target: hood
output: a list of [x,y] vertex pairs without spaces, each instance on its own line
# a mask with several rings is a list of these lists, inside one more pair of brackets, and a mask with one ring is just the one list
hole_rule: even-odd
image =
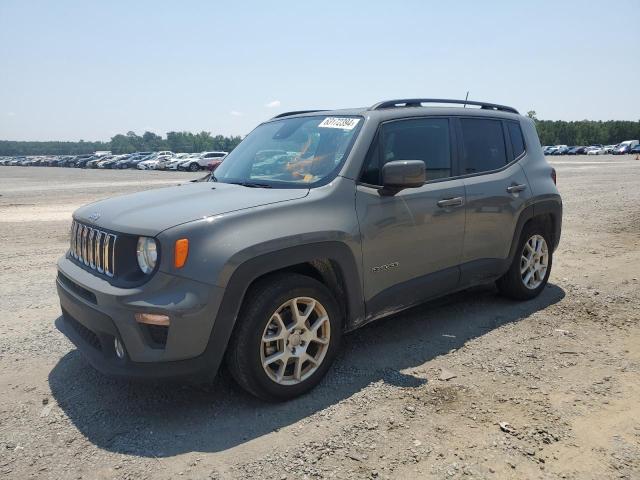
[[211,182],[196,182],[173,187],[155,189],[100,201],[81,207],[73,213],[74,219],[84,223],[116,232],[152,236],[174,226],[203,218],[255,207],[302,198],[308,194],[309,189],[275,189],[253,188],[230,184]]

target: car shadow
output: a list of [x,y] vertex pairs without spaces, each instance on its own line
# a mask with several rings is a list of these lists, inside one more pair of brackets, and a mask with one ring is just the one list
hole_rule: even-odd
[[465,342],[506,324],[522,320],[564,298],[565,291],[550,283],[538,298],[519,304],[499,296],[494,287],[482,287],[458,293],[373,323],[345,336],[339,357],[327,376],[317,388],[303,397],[281,404],[265,403],[243,392],[223,373],[211,385],[197,386],[166,382],[140,383],[106,377],[92,369],[75,349],[59,361],[49,374],[49,382],[52,393],[59,406],[82,434],[95,445],[108,451],[158,458],[189,452],[219,452],[285,427],[351,396],[372,382],[380,381],[409,388],[424,384],[427,380],[402,372],[462,346]]

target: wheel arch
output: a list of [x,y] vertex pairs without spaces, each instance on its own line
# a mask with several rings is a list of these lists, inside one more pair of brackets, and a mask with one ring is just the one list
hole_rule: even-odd
[[206,351],[209,356],[211,367],[216,370],[222,360],[235,325],[240,308],[249,289],[255,282],[275,273],[280,273],[289,271],[309,276],[322,282],[335,295],[344,315],[344,331],[352,329],[363,321],[365,312],[359,271],[356,260],[350,248],[345,243],[330,241],[296,246],[266,253],[244,261],[234,269],[225,288],[225,292],[213,325]]
[[562,220],[562,204],[559,195],[551,198],[539,201],[528,206],[522,211],[518,219],[511,246],[509,256],[509,265],[514,256],[522,233],[526,225],[532,222],[542,222],[548,230],[552,238],[551,247],[552,251],[556,250],[560,240]]

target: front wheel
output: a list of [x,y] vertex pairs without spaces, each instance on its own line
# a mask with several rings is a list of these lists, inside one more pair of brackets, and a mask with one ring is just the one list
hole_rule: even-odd
[[270,401],[284,401],[300,395],[314,388],[327,372],[337,353],[342,331],[342,320],[340,310],[332,294],[323,284],[312,278],[296,274],[278,274],[258,282],[247,294],[227,350],[226,362],[232,375],[239,385],[257,397]]
[[552,263],[552,253],[549,233],[542,223],[532,222],[523,229],[517,250],[509,270],[496,282],[498,288],[504,295],[514,299],[521,300],[531,299],[539,295],[546,285],[551,271]]

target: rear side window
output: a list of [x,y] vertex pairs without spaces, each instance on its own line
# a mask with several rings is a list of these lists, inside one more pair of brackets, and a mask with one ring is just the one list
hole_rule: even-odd
[[513,159],[517,158],[525,152],[525,147],[524,140],[520,125],[515,122],[507,122],[507,126],[511,142],[513,155]]
[[449,120],[444,118],[432,118],[428,119],[417,119],[396,121],[384,124],[381,129],[381,142],[372,149],[363,173],[362,180],[366,183],[380,185],[382,181],[380,177],[382,166],[388,162],[402,160],[421,160],[425,162],[427,181],[450,177],[452,175],[451,168],[451,154],[449,128]]
[[462,134],[462,144],[463,148],[462,157],[462,174],[468,174],[479,173],[498,169],[506,165],[507,159],[502,122],[498,120],[462,118],[460,119]]

